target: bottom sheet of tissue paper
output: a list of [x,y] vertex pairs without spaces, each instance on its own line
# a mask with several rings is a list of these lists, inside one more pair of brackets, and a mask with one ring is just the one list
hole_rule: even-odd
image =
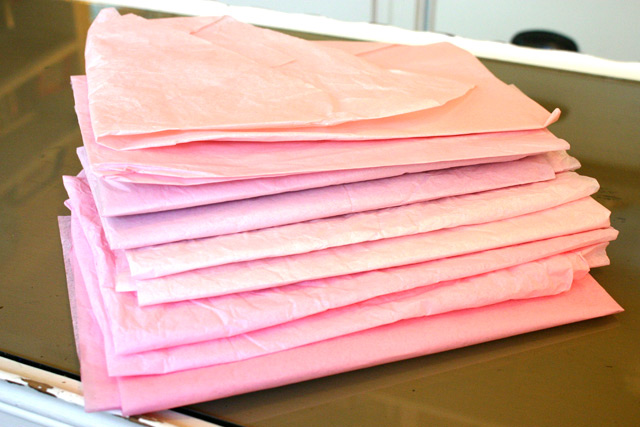
[[71,269],[69,276],[69,288],[73,306],[74,324],[81,365],[86,409],[90,411],[117,409],[128,415],[164,409],[278,386],[447,350],[559,325],[620,312],[622,308],[588,275],[573,282],[571,289],[558,295],[505,302],[482,307],[459,310],[434,316],[413,318],[296,348],[236,362],[167,374],[129,377],[108,377],[104,344],[100,329],[93,315],[77,260],[69,243],[69,220],[63,217],[60,221],[67,268]]

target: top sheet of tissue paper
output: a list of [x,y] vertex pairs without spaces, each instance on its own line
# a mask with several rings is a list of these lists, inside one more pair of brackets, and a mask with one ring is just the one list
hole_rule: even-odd
[[98,136],[137,134],[184,129],[256,129],[318,125],[333,125],[348,121],[387,117],[436,107],[463,95],[473,88],[470,84],[441,77],[383,68],[343,51],[238,22],[228,17],[210,18],[208,24],[200,18],[196,22],[204,27],[197,30],[150,21],[133,15],[121,16],[113,10],[105,10],[97,17],[88,34],[86,57],[94,130]]

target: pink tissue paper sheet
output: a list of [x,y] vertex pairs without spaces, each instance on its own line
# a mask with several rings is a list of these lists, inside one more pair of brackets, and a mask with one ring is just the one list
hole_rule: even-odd
[[100,283],[100,294],[94,300],[102,300],[112,334],[114,352],[124,354],[231,336],[283,323],[334,308],[355,303],[383,295],[484,273],[614,240],[618,233],[611,228],[595,230],[486,251],[387,269],[311,281],[265,290],[142,308],[138,306],[135,294],[114,292],[115,256],[106,244],[94,211],[85,208],[89,204],[72,195],[71,207],[89,242],[90,249],[83,253],[83,265],[92,265]]
[[107,346],[109,356],[108,370],[110,375],[125,376],[170,372],[247,359],[344,335],[414,317],[429,316],[457,310],[488,305],[512,299],[524,299],[550,295],[566,291],[569,287],[574,276],[585,275],[589,268],[609,264],[604,245],[588,248],[578,253],[570,253],[481,275],[450,282],[442,282],[431,288],[419,288],[395,294],[389,294],[359,303],[331,310],[294,321],[232,337],[127,356],[114,356],[111,346]]
[[[246,67],[245,58],[217,45],[214,27],[226,20],[214,22],[197,35],[193,30],[162,25],[168,20],[153,22],[130,16],[120,17],[112,11],[102,13],[102,18],[96,20],[88,35],[87,71],[92,89],[92,113],[100,115],[92,121],[102,144],[119,149],[127,149],[176,144],[181,142],[218,139],[237,140],[269,140],[386,139],[390,138],[465,134],[542,128],[557,119],[557,112],[550,114],[516,89],[499,81],[472,55],[450,44],[404,47],[392,46],[367,52],[355,57],[346,52],[337,53],[339,45],[308,44],[306,55],[315,48],[355,61],[364,59],[366,66],[392,69],[406,81],[407,73],[424,74],[415,81],[429,80],[433,81],[454,80],[463,85],[474,86],[468,93],[439,107],[373,120],[358,120],[334,126],[291,128],[240,130],[213,129],[209,126],[226,118],[230,123],[217,123],[222,127],[239,126],[246,114],[267,115],[263,109],[232,109],[237,116],[226,117],[230,111],[220,111],[213,102],[203,93],[202,86],[217,89],[218,76],[191,74],[189,79],[181,78],[189,69],[220,54],[228,56],[248,73],[269,68],[248,60],[257,68]],[[294,96],[289,104],[267,109],[270,121],[278,114],[291,115],[310,111],[297,107],[298,97]],[[136,112],[137,99],[153,99],[152,104]],[[170,95],[177,90],[184,90],[186,106]],[[284,85],[283,92],[291,88],[286,81],[280,81],[275,74],[267,71],[264,82],[272,77]],[[267,101],[273,101],[268,88],[263,87],[256,96],[264,95]],[[207,105],[192,115],[186,113],[203,102]],[[297,95],[312,96],[312,92],[296,87]],[[201,120],[206,129],[196,129],[192,120]],[[150,65],[163,67],[165,71],[160,77]],[[146,55],[140,55],[135,45],[141,42]],[[109,26],[119,27],[117,35],[108,30]],[[241,38],[229,41],[236,45],[245,43]],[[241,83],[237,86],[247,92],[247,86]],[[284,98],[279,90],[274,99]],[[325,74],[325,67],[319,67],[319,74]],[[131,49],[122,49],[122,44],[131,45]],[[161,37],[162,45],[152,37]],[[434,85],[427,84],[423,86],[430,90]],[[112,102],[116,99],[132,102]],[[274,38],[285,39],[277,34],[268,43]],[[228,74],[222,74],[222,79],[228,78]],[[468,119],[460,122],[460,116]]]
[[[100,176],[120,177],[129,181],[138,180],[143,174],[142,182],[166,184],[200,184],[210,182],[304,174],[318,172],[349,170],[378,167],[390,167],[397,168],[420,164],[430,164],[430,170],[467,164],[474,159],[479,163],[509,160],[527,155],[569,149],[567,142],[557,138],[545,129],[515,132],[505,132],[454,137],[418,138],[381,141],[361,141],[355,142],[333,141],[310,142],[306,141],[284,142],[197,142],[179,146],[121,152],[103,147],[96,143],[91,126],[88,108],[86,80],[82,77],[72,77],[76,111],[92,172]],[[185,177],[196,181],[192,182],[185,181]]]
[[[608,211],[590,198],[584,198],[554,208],[505,220],[426,233],[345,246],[291,256],[236,263],[177,274],[154,279],[136,281],[139,302],[144,305],[196,298],[201,298],[283,285],[303,281],[402,265],[484,250],[589,230],[608,226]],[[65,182],[71,194],[76,193],[76,200],[83,193],[78,188],[87,187],[81,180],[65,176]],[[95,220],[95,209],[86,215]],[[88,204],[80,204],[79,209],[88,210]]]
[[[419,288],[397,294],[391,294],[261,330],[212,341],[126,356],[114,356],[111,347],[107,345],[108,371],[111,376],[127,376],[165,373],[243,360],[340,336],[414,317],[429,316],[456,310],[483,306],[514,299],[524,299],[556,294],[568,290],[574,277],[581,277],[590,269],[588,255],[571,253],[479,276],[441,283],[429,289]],[[600,258],[607,257],[597,253]]]
[[[121,16],[113,9],[101,11],[89,30],[87,38],[86,67],[91,94],[91,107],[98,136],[140,134],[180,129],[261,129],[318,125],[327,126],[349,121],[387,117],[436,107],[463,95],[472,88],[470,84],[437,76],[387,70],[346,52],[239,22],[230,17],[214,18],[203,28],[189,32],[131,15]],[[274,57],[269,50],[279,52],[279,57]],[[179,92],[179,97],[169,96]]]
[[231,293],[262,289],[304,281],[427,261],[452,256],[601,228],[609,227],[609,211],[590,198],[585,198],[542,211],[503,220],[381,240],[360,243],[289,256],[248,261],[200,269],[157,278],[135,281],[139,304],[145,305],[222,295]]
[[[492,304],[510,299],[520,299],[544,296],[566,291],[576,275],[585,275],[589,267],[609,264],[603,248],[606,244],[593,249],[556,256],[550,258],[452,282],[444,282],[428,288],[424,287],[387,295],[276,326],[228,338],[128,356],[115,356],[111,342],[111,333],[100,294],[97,275],[92,271],[84,275],[94,311],[106,340],[106,349],[108,370],[111,376],[163,373],[241,360],[307,344],[413,317],[433,315],[449,311]],[[80,253],[92,253],[83,235],[74,233],[74,244]],[[89,266],[93,263],[89,260],[82,266]]]
[[[478,160],[474,160],[401,166],[394,166],[323,172],[268,178],[263,178],[204,184],[190,186],[188,190],[179,185],[146,184],[123,182],[106,179],[99,177],[93,173],[84,147],[79,147],[77,152],[88,179],[101,216],[119,216],[163,211],[204,205],[322,187],[393,177],[411,173],[425,172],[432,170],[463,166],[465,162],[478,165]],[[558,151],[542,154],[557,172],[575,170],[580,167],[579,162],[564,151]]]
[[[91,311],[82,275],[74,271],[75,286],[70,285],[74,292],[72,303],[76,307],[74,323],[80,348],[84,349],[79,355],[83,372],[83,383],[87,410],[121,409],[125,415],[139,414],[269,388],[438,352],[536,330],[620,312],[623,311],[589,275],[574,282],[570,290],[555,296],[511,301],[484,307],[401,321],[384,326],[296,348],[237,362],[161,375],[113,378],[106,375],[106,361],[102,336]],[[106,395],[103,390],[113,390],[114,380],[118,385],[118,395]],[[63,240],[69,240],[69,236],[63,236]]]
[[[184,240],[236,233],[324,218],[436,199],[444,197],[477,192],[532,182],[552,179],[555,175],[551,166],[544,158],[534,157],[515,161],[403,175],[398,177],[332,186],[235,201],[169,211],[119,217],[102,217],[107,238],[112,248],[126,249]],[[158,228],[162,228],[163,233],[157,233]]]
[[330,309],[352,304],[382,295],[483,273],[599,243],[605,243],[616,238],[615,230],[608,228],[498,249],[405,266],[306,282],[282,287],[205,299],[140,308],[134,294],[117,292],[107,287],[99,288],[112,326],[115,352],[123,354],[156,349],[236,335],[290,321]]
[[[79,357],[83,396],[85,401],[85,410],[89,412],[109,410],[120,407],[118,380],[108,376],[101,331],[98,325],[93,318],[90,301],[86,296],[86,290],[71,238],[71,217],[58,217],[65,264],[73,325],[77,352]],[[96,341],[85,338],[87,337],[96,337]],[[85,297],[76,297],[80,294]],[[99,340],[101,345],[96,345]]]
[[[188,190],[178,185],[150,184],[115,181],[98,177],[92,170],[84,147],[78,147],[77,153],[89,180],[101,216],[119,216],[162,211],[217,203],[329,186],[400,176],[404,174],[422,172],[439,169],[434,164],[410,165],[323,172],[268,178],[252,179],[195,185],[191,185]],[[546,153],[542,155],[550,162],[556,171],[574,170],[580,167],[579,162],[564,151]],[[437,164],[445,169],[451,167],[465,166],[465,161],[457,161]],[[478,164],[477,160],[469,160],[468,164]]]
[[[171,186],[187,186],[192,187],[207,184],[219,184],[240,185],[245,182],[260,184],[274,180],[279,184],[289,179],[295,180],[300,179],[304,181],[319,182],[328,177],[328,182],[323,185],[316,185],[315,187],[329,186],[331,181],[349,179],[344,182],[355,182],[363,180],[370,176],[376,175],[397,176],[402,174],[444,169],[455,167],[516,160],[527,155],[512,155],[425,163],[390,166],[380,166],[355,169],[344,169],[315,172],[290,174],[279,174],[267,176],[232,177],[228,178],[208,177],[187,177],[181,176],[194,172],[200,165],[188,170],[181,166],[184,169],[177,171],[157,171],[157,173],[128,171],[117,171],[112,175],[105,175],[103,170],[101,177],[105,182],[160,185]],[[283,165],[275,163],[269,166],[279,168]],[[126,167],[132,166],[134,169],[138,166],[128,163]],[[204,164],[204,168],[210,168],[212,164]],[[356,179],[362,175],[364,179]],[[239,199],[234,197],[233,201]]]
[[[506,188],[381,209],[240,233],[193,240],[189,240],[125,250],[131,276],[137,279],[148,279],[208,267],[251,260],[291,255],[358,243],[415,234],[467,225],[496,221],[546,209],[592,195],[599,189],[596,179],[580,176],[572,172],[566,172],[552,180]],[[382,191],[369,193],[377,195],[394,192],[391,187]],[[412,202],[409,196],[407,203]]]

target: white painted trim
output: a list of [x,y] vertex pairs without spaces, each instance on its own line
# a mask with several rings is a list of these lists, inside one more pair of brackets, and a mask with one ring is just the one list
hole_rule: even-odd
[[[0,415],[9,415],[19,419],[25,422],[39,426],[58,427],[68,427],[69,424],[60,422],[36,413],[31,412],[20,407],[14,406],[0,401]],[[1,393],[2,384],[0,384],[0,391]]]
[[[58,427],[63,426],[79,426],[98,425],[108,427],[112,426],[117,427],[130,426],[134,424],[122,417],[107,413],[86,413],[81,407],[50,395],[12,381],[0,381],[0,411],[13,415],[26,420],[46,426]],[[48,389],[48,393],[53,389]]]
[[[209,427],[218,425],[171,411],[162,411],[136,417],[135,423],[129,421],[118,411],[88,413],[84,412],[84,399],[82,395],[82,387],[80,382],[70,378],[8,359],[0,356],[0,411],[44,425],[100,426],[147,425],[151,427]],[[33,381],[46,386],[46,390],[40,390],[34,386]],[[49,424],[45,423],[49,419]]]
[[275,11],[250,7],[230,6],[211,0],[183,0],[179,2],[171,0],[105,0],[92,3],[136,8],[178,14],[198,16],[211,16],[228,15],[247,23],[281,29],[345,38],[392,43],[414,45],[428,44],[445,41],[452,43],[482,58],[504,61],[594,75],[640,81],[640,62],[628,62],[609,60],[579,53],[528,48],[497,42],[475,40],[422,31],[413,31],[390,26],[360,22],[346,22],[324,17]]

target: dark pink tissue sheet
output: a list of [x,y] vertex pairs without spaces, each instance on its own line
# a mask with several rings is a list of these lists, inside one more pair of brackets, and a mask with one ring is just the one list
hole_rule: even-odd
[[563,324],[623,311],[589,275],[573,282],[570,290],[555,296],[511,301],[484,307],[456,311],[435,316],[415,318],[304,346],[242,361],[162,375],[112,378],[106,374],[106,364],[102,336],[91,311],[82,275],[74,268],[75,322],[79,346],[87,410],[122,409],[124,414],[137,414],[264,389],[451,349]]

